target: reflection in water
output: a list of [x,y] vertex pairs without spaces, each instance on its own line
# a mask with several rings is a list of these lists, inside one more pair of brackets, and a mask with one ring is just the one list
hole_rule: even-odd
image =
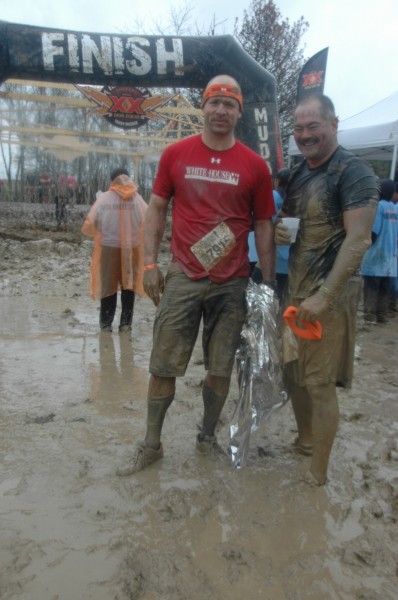
[[148,380],[148,373],[146,365],[138,366],[134,365],[134,358],[133,343],[129,335],[125,333],[114,335],[109,332],[100,332],[98,338],[99,362],[90,364],[90,376],[91,384],[90,399],[102,406],[101,410],[111,413],[115,406],[126,405],[126,408],[132,408],[134,401],[139,401],[141,406],[146,396],[146,391]]

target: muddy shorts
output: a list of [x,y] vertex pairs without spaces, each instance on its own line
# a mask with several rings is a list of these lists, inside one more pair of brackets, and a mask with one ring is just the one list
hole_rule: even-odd
[[[347,284],[339,296],[334,302],[333,308],[321,320],[323,331],[321,340],[307,340],[294,336],[296,344],[296,359],[287,363],[285,367],[286,382],[288,387],[293,382],[298,386],[321,385],[334,383],[338,386],[350,388],[352,383],[355,347],[356,321],[357,312],[361,291],[361,284],[359,280],[352,279]],[[300,305],[300,300],[293,299],[291,303],[296,306]]]
[[153,345],[149,369],[152,374],[165,377],[179,377],[185,374],[203,319],[202,342],[205,368],[213,376],[229,377],[233,369],[236,350],[240,341],[240,334],[246,315],[246,296],[247,278],[235,278],[223,283],[215,283],[206,278],[193,281],[172,264],[167,274],[165,289],[155,315]]

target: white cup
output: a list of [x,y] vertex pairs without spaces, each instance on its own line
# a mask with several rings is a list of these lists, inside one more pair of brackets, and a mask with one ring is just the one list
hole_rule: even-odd
[[287,217],[283,217],[282,219],[282,223],[288,228],[290,236],[291,236],[291,243],[295,242],[299,226],[300,220],[299,218]]

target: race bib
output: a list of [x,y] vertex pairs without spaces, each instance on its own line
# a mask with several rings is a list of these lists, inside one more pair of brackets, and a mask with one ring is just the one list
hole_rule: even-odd
[[204,268],[209,271],[223,258],[229,254],[232,249],[236,244],[236,239],[234,234],[230,228],[223,222],[222,222],[197,242],[191,246],[191,250],[195,256]]

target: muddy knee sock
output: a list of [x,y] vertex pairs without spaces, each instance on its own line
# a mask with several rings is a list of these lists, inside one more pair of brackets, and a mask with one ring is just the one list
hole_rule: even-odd
[[216,392],[209,387],[205,380],[202,391],[204,407],[204,415],[203,419],[202,430],[199,435],[202,439],[206,436],[212,437],[215,433],[215,429],[227,397],[228,392],[226,393],[220,393]]
[[166,413],[174,398],[174,391],[167,396],[157,397],[148,397],[147,408],[147,431],[145,439],[146,445],[157,450],[159,447],[162,428]]

